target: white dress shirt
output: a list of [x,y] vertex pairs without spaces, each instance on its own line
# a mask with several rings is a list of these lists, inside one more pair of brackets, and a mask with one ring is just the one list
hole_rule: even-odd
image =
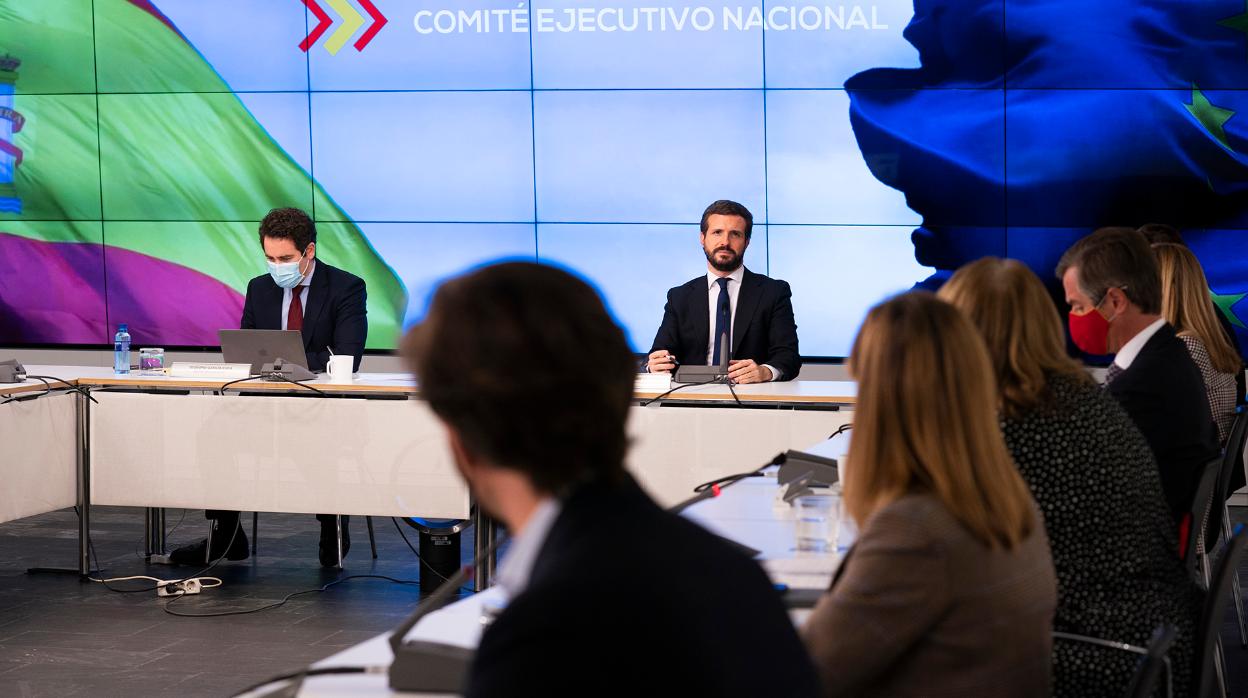
[[[306,318],[307,300],[310,286],[316,263],[313,259],[310,268],[298,286],[294,288],[299,290],[301,304]],[[287,326],[289,311],[292,300],[292,293],[295,289],[284,289],[283,300],[281,310],[281,326],[282,330],[288,329]]]
[[[715,334],[717,313],[720,290],[718,282],[719,276],[709,270],[707,274],[708,284],[708,303],[709,325],[706,365],[714,365],[714,354],[716,338]],[[729,281],[727,287],[729,298],[731,318],[730,332],[735,334],[737,302],[745,271],[744,265],[741,265],[727,277]],[[780,372],[771,365],[762,364],[771,371],[771,380],[779,380],[781,376]],[[730,333],[730,347],[732,342],[732,338]]]
[[1113,363],[1124,370],[1128,369],[1144,346],[1151,338],[1165,323],[1165,319],[1161,318],[1152,323],[1138,333],[1123,345],[1114,357]]
[[550,530],[561,511],[561,502],[553,497],[546,497],[539,505],[530,517],[523,530],[512,538],[506,556],[498,568],[497,581],[509,598],[514,599],[527,588],[538,556],[544,545]]

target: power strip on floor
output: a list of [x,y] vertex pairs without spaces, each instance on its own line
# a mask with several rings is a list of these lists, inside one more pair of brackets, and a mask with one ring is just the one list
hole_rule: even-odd
[[202,587],[201,582],[197,579],[190,579],[188,580],[172,580],[165,582],[158,583],[157,590],[158,596],[163,597],[201,594]]

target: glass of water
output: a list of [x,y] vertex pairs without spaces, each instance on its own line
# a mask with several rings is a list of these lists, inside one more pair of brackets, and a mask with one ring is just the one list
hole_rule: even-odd
[[140,373],[144,375],[155,375],[162,374],[164,369],[164,352],[163,348],[142,348],[140,351]]
[[800,496],[794,500],[797,550],[803,552],[828,553],[836,550],[837,533],[841,504],[840,497],[831,493],[817,493]]

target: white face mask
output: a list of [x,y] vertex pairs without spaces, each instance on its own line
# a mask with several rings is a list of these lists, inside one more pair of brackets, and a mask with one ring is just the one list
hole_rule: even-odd
[[302,281],[304,276],[300,271],[301,262],[303,258],[299,261],[280,263],[268,262],[268,267],[270,275],[278,286],[284,289],[294,288]]

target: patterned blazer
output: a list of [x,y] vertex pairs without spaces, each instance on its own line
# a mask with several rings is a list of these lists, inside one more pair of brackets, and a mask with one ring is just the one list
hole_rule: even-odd
[[1183,342],[1201,374],[1205,386],[1211,414],[1217,427],[1220,444],[1225,445],[1234,420],[1237,401],[1236,373],[1220,373],[1214,367],[1206,347],[1198,337],[1186,335],[1179,335],[1179,339]]

